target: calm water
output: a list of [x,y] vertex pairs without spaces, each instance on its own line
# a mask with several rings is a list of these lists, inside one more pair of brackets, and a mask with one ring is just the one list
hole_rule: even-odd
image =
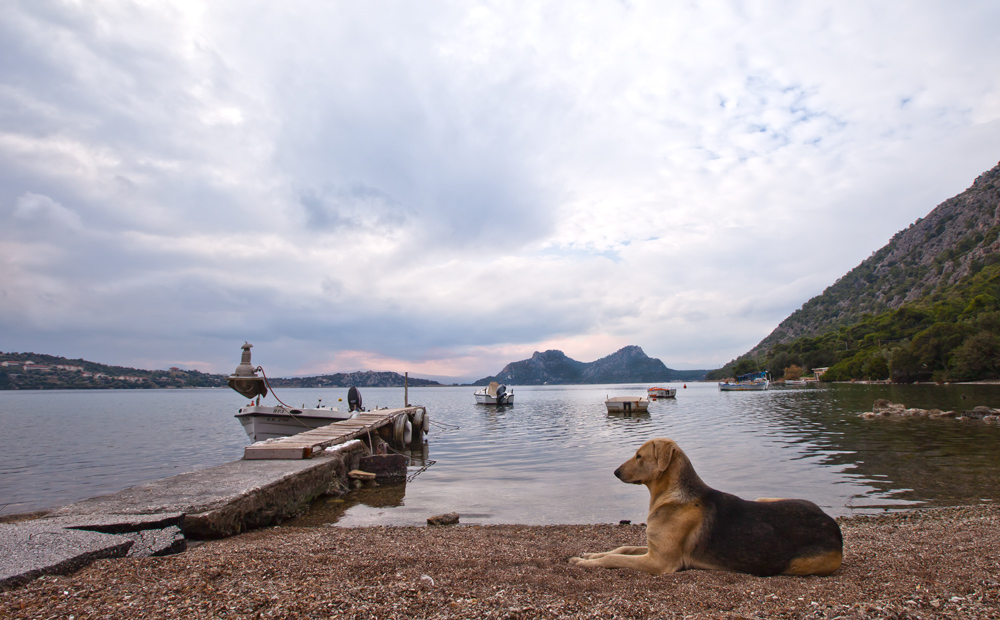
[[[652,402],[648,416],[608,416],[602,403],[607,395],[641,394],[646,386],[553,386],[516,388],[516,405],[497,409],[475,405],[471,387],[412,388],[410,402],[426,405],[433,421],[459,426],[454,431],[433,426],[425,452],[436,462],[405,485],[360,492],[342,500],[321,500],[298,524],[336,522],[340,525],[421,524],[432,514],[457,510],[465,523],[594,523],[645,520],[646,488],[621,483],[611,474],[645,439],[666,435],[678,441],[708,485],[747,497],[808,497],[835,515],[911,506],[976,503],[1000,498],[1000,425],[948,420],[861,420],[856,414],[870,409],[873,399],[884,397],[914,407],[962,410],[978,405],[1000,406],[1000,386],[836,386],[755,393],[721,393],[714,384],[677,384],[678,398]],[[0,392],[0,515],[52,507],[160,478],[240,458],[249,440],[233,416],[243,401],[235,392],[219,390]],[[346,389],[285,390],[279,394],[287,404],[314,404],[320,396],[326,405],[346,397]],[[400,406],[403,389],[364,389],[365,406]]]

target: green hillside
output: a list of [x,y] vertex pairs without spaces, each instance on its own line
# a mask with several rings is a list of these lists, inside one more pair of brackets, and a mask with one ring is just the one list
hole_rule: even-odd
[[817,367],[830,367],[826,380],[891,379],[896,382],[1000,379],[1000,164],[977,178],[970,188],[938,206],[926,216],[893,237],[889,243],[791,315],[752,350],[708,377],[731,376],[734,371],[766,368],[778,379],[793,363],[807,371]]

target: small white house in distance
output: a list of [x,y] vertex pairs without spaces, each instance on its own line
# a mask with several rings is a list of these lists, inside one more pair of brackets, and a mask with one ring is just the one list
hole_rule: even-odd
[[815,376],[815,380],[819,381],[821,377],[829,368],[830,367],[822,367],[820,368],[815,368],[813,369]]

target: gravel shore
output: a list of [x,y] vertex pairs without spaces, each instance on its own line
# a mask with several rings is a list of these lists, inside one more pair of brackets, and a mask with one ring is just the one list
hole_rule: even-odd
[[582,552],[605,550],[625,544],[645,544],[642,525],[482,526],[337,528],[271,528],[223,540],[207,542],[178,555],[161,558],[102,560],[70,576],[46,577],[0,595],[1,618],[417,618],[1000,618],[1000,506],[975,506],[847,518],[840,521],[845,538],[844,566],[830,577],[760,577],[711,571],[691,571],[656,577],[629,571],[581,569],[570,565],[567,558]]

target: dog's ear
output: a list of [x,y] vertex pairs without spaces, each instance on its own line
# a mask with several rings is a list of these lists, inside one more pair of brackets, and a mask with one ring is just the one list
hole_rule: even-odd
[[667,470],[674,456],[675,451],[678,450],[675,443],[668,441],[658,441],[655,446],[655,454],[657,462],[657,467],[659,471],[664,472]]

